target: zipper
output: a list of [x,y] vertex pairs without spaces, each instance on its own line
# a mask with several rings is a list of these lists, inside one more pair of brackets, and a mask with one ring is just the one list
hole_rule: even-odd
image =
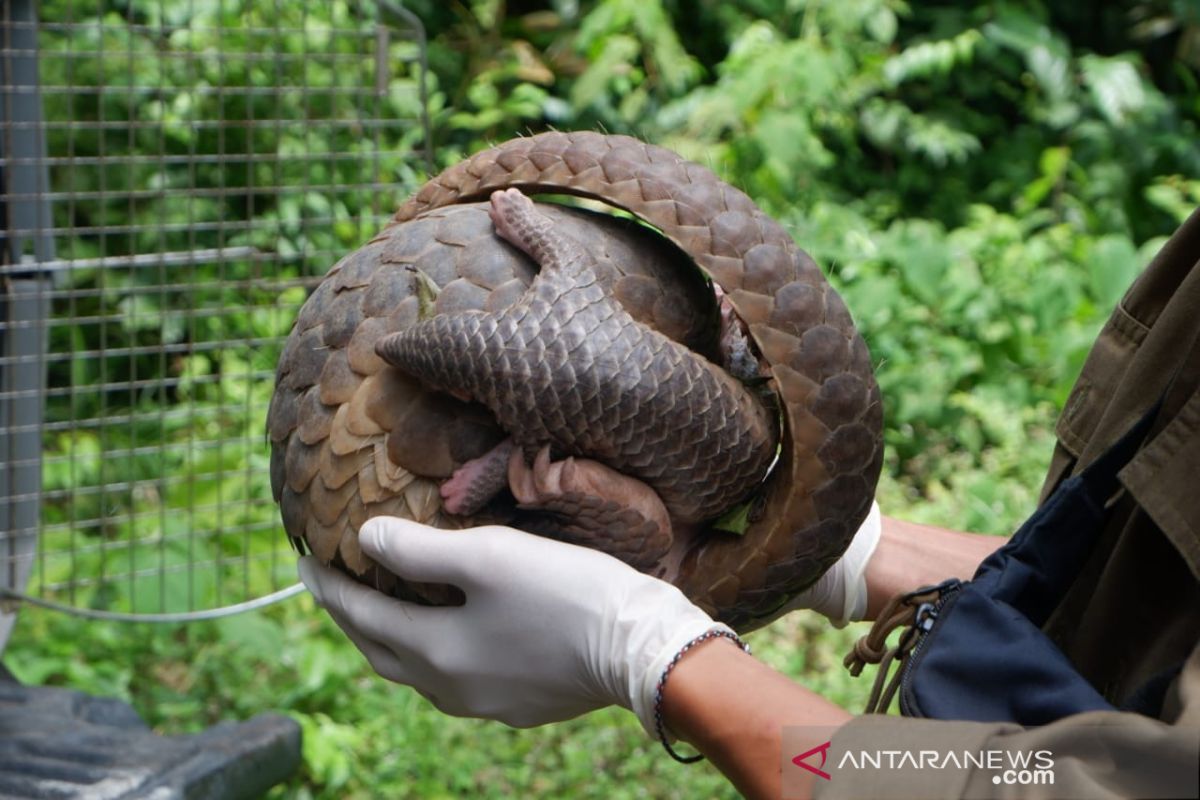
[[914,624],[904,635],[914,635],[920,638],[902,665],[899,705],[902,715],[913,717],[924,717],[912,691],[912,681],[923,652],[929,639],[948,614],[954,602],[960,595],[963,585],[958,579],[949,579],[936,587],[940,593],[936,601],[923,603],[918,607],[914,616]]

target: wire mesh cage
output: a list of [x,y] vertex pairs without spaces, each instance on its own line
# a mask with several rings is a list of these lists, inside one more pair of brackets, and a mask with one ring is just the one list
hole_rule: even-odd
[[0,235],[0,346],[0,592],[13,598],[112,616],[165,620],[207,615],[286,594],[296,575],[269,487],[264,421],[280,347],[307,293],[338,258],[374,234],[429,166],[423,32],[418,21],[398,5],[369,2],[300,3],[224,0],[6,0],[0,11],[0,176],[5,227]]

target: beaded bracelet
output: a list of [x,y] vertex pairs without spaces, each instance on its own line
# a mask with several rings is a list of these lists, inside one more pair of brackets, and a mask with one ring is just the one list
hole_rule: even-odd
[[701,643],[714,638],[727,638],[734,642],[746,653],[750,653],[750,647],[733,632],[726,630],[711,630],[690,640],[675,654],[665,667],[656,686],[654,708],[654,720],[656,732],[668,754],[675,760],[681,763],[694,763],[703,759],[704,755],[681,756],[672,747],[668,739],[663,714],[663,703],[665,686],[671,672],[688,651]]

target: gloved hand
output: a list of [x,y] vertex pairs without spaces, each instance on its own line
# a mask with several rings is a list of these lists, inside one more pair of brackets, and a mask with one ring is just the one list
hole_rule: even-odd
[[412,686],[445,713],[498,720],[514,726],[527,727],[567,719],[613,703],[632,710],[653,737],[655,687],[668,662],[688,641],[711,630],[729,630],[696,607],[675,586],[638,572],[607,554],[497,526],[457,531],[439,530],[400,518],[376,517],[363,524],[358,537],[363,551],[390,571],[412,581],[454,584],[465,592],[466,604],[458,607],[426,607],[390,598],[306,557],[300,561],[300,576],[307,587],[384,678]]
[[868,514],[843,556],[812,586],[794,598],[787,606],[787,611],[805,608],[814,610],[828,617],[835,626],[841,628],[850,622],[862,620],[866,612],[868,596],[865,574],[866,567],[880,540],[882,529],[882,519],[878,504],[874,500]]

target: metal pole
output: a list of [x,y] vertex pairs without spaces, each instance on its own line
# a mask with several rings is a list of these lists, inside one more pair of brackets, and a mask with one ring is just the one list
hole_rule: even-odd
[[[0,301],[0,587],[23,592],[33,563],[40,522],[42,429],[51,280],[37,265],[55,259],[48,192],[48,179],[37,56],[37,19],[33,0],[10,0],[3,4],[0,35],[0,184],[5,189],[0,201],[5,223],[0,240],[0,265],[5,266]],[[0,650],[1,654],[16,617],[14,607],[0,609]],[[36,200],[10,202],[9,195],[33,196]]]
[[[417,15],[399,3],[392,0],[379,0],[378,5],[384,16],[404,21],[414,33],[418,46],[418,86],[423,143],[422,147],[426,169],[431,177],[434,173],[434,160],[432,136],[428,107],[429,103],[428,98],[427,80],[428,66],[426,33],[423,23]],[[377,50],[376,58],[381,60],[381,66],[385,69],[388,56],[385,47]]]

